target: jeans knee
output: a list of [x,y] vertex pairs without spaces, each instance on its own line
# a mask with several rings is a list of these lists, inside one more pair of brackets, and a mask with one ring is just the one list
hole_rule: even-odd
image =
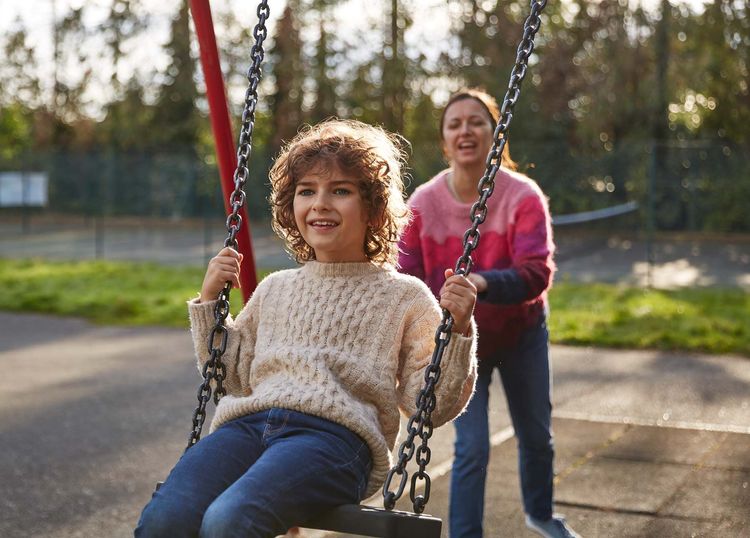
[[214,502],[208,509],[204,515],[200,531],[200,538],[253,538],[271,535],[270,531],[263,530],[256,525],[252,514],[247,513],[247,507],[239,506],[229,502]]
[[189,536],[195,533],[184,527],[190,518],[185,514],[177,510],[156,506],[153,503],[146,506],[141,516],[139,523],[135,530],[135,538],[168,538],[182,536]]
[[529,457],[537,459],[543,459],[552,458],[554,455],[554,447],[553,438],[548,434],[544,435],[538,435],[519,439],[518,443],[520,452],[524,453]]

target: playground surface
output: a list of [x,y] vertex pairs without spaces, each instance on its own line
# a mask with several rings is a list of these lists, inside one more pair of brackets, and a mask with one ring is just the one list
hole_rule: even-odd
[[[186,329],[100,327],[78,319],[0,313],[0,365],[6,374],[0,380],[0,437],[4,442],[0,461],[0,537],[9,538],[131,537],[133,527],[156,482],[164,478],[187,442],[199,379],[189,333]],[[554,375],[553,421],[556,443],[556,507],[584,537],[750,536],[750,359],[740,357],[551,346]],[[666,287],[727,285],[750,291],[750,241],[671,237],[653,241],[558,233],[558,279]],[[494,382],[491,394],[493,445],[486,496],[485,537],[532,537],[524,525],[517,477],[515,444],[499,382]],[[203,265],[223,234],[178,226],[159,229],[109,228],[100,245],[102,258]],[[0,225],[0,257],[94,258],[97,241],[89,229],[43,229],[35,225],[26,233]],[[432,458],[429,471],[433,479],[428,513],[442,517],[446,536],[453,429],[439,428],[431,440]],[[275,238],[254,229],[255,260],[260,268],[277,268],[292,264]],[[318,538],[327,534],[302,529],[303,537]],[[408,494],[397,507],[409,511]]]
[[[157,480],[163,479],[186,445],[198,381],[188,329],[101,327],[76,319],[0,313],[0,364],[6,373],[0,380],[0,434],[2,438],[0,510],[0,537],[17,538],[128,537]],[[702,536],[742,537],[750,535],[750,360],[740,357],[553,346],[551,351],[555,380],[553,400],[556,442],[557,508],[584,537],[639,536],[647,537]],[[496,381],[491,392],[493,445],[487,491],[486,536],[533,537],[524,527],[518,491],[515,447],[500,386]],[[452,427],[439,428],[431,440],[433,456],[428,470],[434,479],[428,512],[447,520],[447,498],[453,437]],[[321,533],[303,530],[303,536],[319,537]]]

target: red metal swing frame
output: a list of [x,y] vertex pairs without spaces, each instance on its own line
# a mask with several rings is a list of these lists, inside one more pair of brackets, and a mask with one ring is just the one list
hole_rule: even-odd
[[[190,0],[190,7],[198,39],[201,63],[205,81],[210,117],[221,181],[224,204],[226,213],[230,213],[229,196],[235,189],[233,176],[237,166],[237,158],[224,85],[209,2],[209,0]],[[257,286],[257,277],[246,205],[239,212],[243,223],[237,235],[238,249],[244,256],[240,278],[241,288],[244,302],[247,301]]]

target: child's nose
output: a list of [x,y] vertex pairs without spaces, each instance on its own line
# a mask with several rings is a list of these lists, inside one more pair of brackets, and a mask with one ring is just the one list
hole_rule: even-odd
[[313,205],[313,210],[320,211],[324,211],[328,209],[329,205],[328,196],[324,192],[315,197]]

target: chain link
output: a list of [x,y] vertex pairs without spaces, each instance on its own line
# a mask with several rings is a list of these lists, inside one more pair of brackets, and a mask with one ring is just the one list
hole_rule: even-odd
[[[237,249],[237,236],[242,224],[241,210],[246,200],[244,189],[249,173],[248,164],[251,155],[256,106],[258,101],[257,89],[262,76],[261,65],[265,53],[263,43],[268,33],[266,25],[270,12],[267,0],[262,0],[257,8],[258,21],[253,32],[255,42],[251,50],[252,63],[247,73],[249,84],[245,97],[237,154],[237,167],[234,174],[234,189],[229,198],[231,209],[226,221],[228,235],[223,246]],[[227,346],[228,333],[225,322],[230,310],[229,298],[232,284],[227,282],[219,294],[214,310],[215,325],[208,338],[208,349],[210,357],[202,369],[203,380],[198,391],[198,405],[194,412],[191,430],[186,451],[199,441],[206,416],[206,406],[212,395],[216,404],[225,393],[223,382],[226,378],[226,371],[222,358]]]
[[[406,466],[415,452],[415,437],[420,436],[422,443],[416,451],[418,469],[412,477],[410,488],[410,497],[415,513],[422,513],[430,497],[431,480],[425,469],[431,457],[428,441],[433,431],[431,414],[435,407],[434,389],[440,376],[440,365],[444,350],[450,341],[453,319],[445,308],[442,313],[442,319],[435,336],[436,345],[430,364],[425,371],[425,385],[417,397],[415,413],[408,422],[406,439],[400,444],[398,462],[390,469],[383,487],[384,505],[386,509],[391,510],[404,491],[408,476]],[[463,240],[463,252],[455,267],[456,274],[469,275],[473,262],[470,254],[479,246],[480,234],[478,227],[485,220],[487,213],[487,203],[495,188],[494,178],[500,167],[501,158],[507,139],[507,132],[513,116],[513,109],[520,95],[520,86],[525,76],[529,58],[534,49],[534,38],[540,27],[541,21],[540,15],[548,0],[531,0],[531,11],[524,24],[524,33],[517,50],[515,65],[511,71],[510,80],[500,111],[500,119],[493,135],[493,145],[487,158],[485,172],[478,184],[479,200],[472,206],[470,214],[472,225],[465,234]],[[389,490],[394,476],[399,476],[399,485],[395,491]],[[416,494],[420,481],[423,485],[423,494]]]

